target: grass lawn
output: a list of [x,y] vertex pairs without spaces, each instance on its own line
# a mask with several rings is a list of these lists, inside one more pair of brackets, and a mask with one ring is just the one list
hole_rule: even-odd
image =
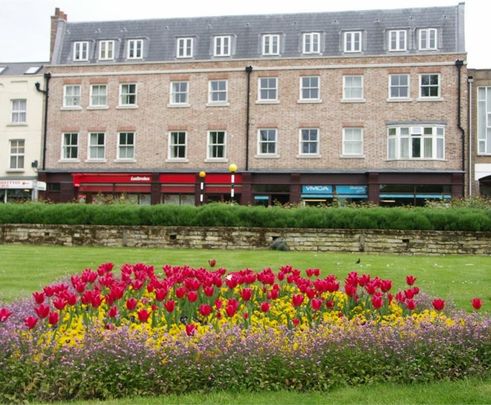
[[[267,267],[275,269],[284,264],[290,264],[301,269],[319,267],[324,275],[332,273],[344,278],[348,272],[354,270],[393,279],[395,288],[403,287],[406,274],[415,275],[422,290],[432,295],[452,300],[460,307],[470,309],[470,298],[477,296],[485,300],[485,309],[491,313],[491,257],[471,256],[454,256],[428,257],[300,252],[152,249],[0,245],[0,301],[11,301],[20,297],[27,297],[34,291],[48,283],[90,267],[94,268],[101,263],[111,261],[118,266],[126,262],[132,263],[141,262],[155,265],[158,270],[163,264],[188,264],[195,267],[207,266],[208,259],[215,258],[218,265],[234,271],[247,267],[257,270]],[[485,380],[475,379],[453,382],[444,381],[432,384],[410,384],[404,385],[382,384],[354,387],[342,387],[326,393],[310,392],[306,393],[288,392],[233,393],[225,392],[144,398],[137,398],[107,401],[103,404],[217,404],[270,404],[275,402],[280,404],[335,404],[342,403],[373,404],[420,404],[424,403],[453,404],[480,404],[491,403],[491,376],[482,376]],[[73,404],[94,404],[99,402],[74,402]]]
[[290,264],[302,270],[312,267],[320,268],[324,275],[332,273],[344,279],[347,273],[353,270],[392,279],[396,288],[404,286],[406,274],[414,274],[417,278],[417,285],[429,294],[454,301],[456,305],[462,308],[470,308],[470,299],[477,296],[485,300],[484,310],[491,311],[491,257],[481,256],[409,256],[323,253],[311,252],[284,252],[265,250],[249,251],[213,250],[158,249],[42,246],[16,245],[0,245],[0,301],[11,301],[19,297],[27,297],[34,291],[49,283],[66,276],[79,272],[88,267],[95,267],[102,262],[113,262],[118,266],[124,263],[132,263],[141,262],[155,265],[158,270],[163,264],[202,266],[207,266],[208,259],[213,258],[217,259],[217,265],[233,271],[249,267],[255,270],[260,270],[267,266],[277,270],[281,265]]

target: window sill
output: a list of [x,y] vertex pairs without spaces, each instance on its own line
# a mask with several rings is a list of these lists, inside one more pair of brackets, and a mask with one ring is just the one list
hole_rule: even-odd
[[323,157],[319,154],[298,154],[296,157],[296,158],[301,159],[320,159]]
[[82,107],[78,106],[64,106],[59,109],[62,111],[81,111],[82,109]]
[[4,172],[9,173],[24,173],[25,171],[25,169],[8,169]]
[[280,157],[280,155],[276,154],[258,154],[254,156],[254,158],[261,159],[279,159]]
[[186,158],[180,158],[182,159],[177,158],[173,159],[171,158],[164,161],[167,163],[189,163],[189,160]]
[[365,155],[339,155],[340,159],[365,159]]
[[166,105],[168,106],[166,107],[171,108],[188,108],[192,106],[188,103],[176,104],[170,104],[170,103]]
[[296,103],[301,104],[317,104],[322,103],[322,99],[300,99],[296,101],[298,102]]
[[5,126],[9,127],[27,127],[28,125],[28,124],[24,122],[22,123],[10,123]]
[[279,100],[256,100],[255,104],[278,104],[280,103]]
[[80,160],[78,159],[61,159],[57,161],[60,163],[80,163]]
[[108,161],[105,159],[88,159],[84,161],[87,163],[105,163]]
[[342,98],[341,103],[365,103],[366,101],[366,99],[362,98],[364,99],[343,99]]
[[118,163],[136,163],[136,159],[117,159],[113,160],[113,162]]
[[483,157],[487,157],[491,156],[491,153],[479,153],[479,152],[475,155],[478,157],[482,156]]
[[402,103],[409,102],[413,101],[412,98],[387,98],[386,101],[390,103]]
[[224,158],[208,158],[203,161],[206,163],[221,163],[228,162],[228,159]]
[[89,106],[88,105],[87,110],[107,110],[110,108],[107,106]]
[[435,102],[444,101],[444,99],[440,97],[420,97],[415,100],[422,102]]
[[444,162],[448,161],[446,159],[436,158],[402,158],[398,159],[387,159],[386,162],[403,162],[401,161],[407,162],[411,162],[430,161]]
[[213,103],[208,103],[207,102],[206,107],[226,107],[230,106],[230,103],[228,102],[218,102],[214,103],[212,102]]
[[138,107],[138,105],[119,105],[115,108],[118,109],[124,110],[131,109],[137,109]]

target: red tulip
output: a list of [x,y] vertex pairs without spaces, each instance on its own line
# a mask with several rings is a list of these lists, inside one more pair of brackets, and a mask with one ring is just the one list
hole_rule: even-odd
[[35,308],[35,311],[39,318],[43,319],[46,318],[49,314],[50,310],[49,306],[42,304]]
[[475,310],[479,310],[481,308],[482,304],[482,300],[479,298],[473,298],[471,301],[472,305]]
[[300,322],[301,321],[297,318],[294,318],[292,321],[292,322],[294,326],[298,326]]
[[12,313],[9,309],[5,308],[0,308],[0,322],[4,322],[9,318]]
[[196,330],[196,326],[193,324],[186,324],[186,334],[189,336],[195,335],[194,334]]
[[141,310],[137,312],[138,318],[141,323],[146,323],[150,315],[150,313],[145,309],[141,309]]
[[49,324],[54,325],[56,325],[57,324],[59,320],[59,316],[58,312],[51,312],[48,317],[48,320]]
[[303,302],[304,298],[303,294],[294,294],[292,298],[292,303],[294,307],[299,307]]
[[252,289],[248,288],[245,288],[241,290],[240,295],[241,293],[241,298],[245,301],[249,301],[251,299],[252,295]]
[[406,299],[411,299],[413,298],[415,294],[414,295],[414,291],[411,287],[411,289],[408,289],[404,291],[404,296],[405,294]]
[[271,289],[273,290],[269,291],[267,295],[268,299],[273,300],[277,299],[279,296],[279,289]]
[[30,316],[26,318],[25,317],[24,324],[29,328],[27,329],[32,329],[36,326],[37,322],[37,318],[33,317],[34,316]]
[[189,291],[187,295],[189,302],[196,302],[197,298],[198,300],[198,295],[196,291]]
[[43,303],[45,299],[45,295],[44,292],[35,292],[32,294],[34,299],[37,304],[41,304]]
[[160,288],[155,290],[155,299],[158,301],[163,301],[163,300],[166,296],[167,295],[167,291],[164,289]]
[[243,312],[243,317],[244,319],[248,319],[249,315],[246,311],[244,314]]
[[260,306],[260,310],[265,313],[268,312],[269,312],[270,308],[270,304],[267,302],[262,302]]
[[115,306],[114,306],[110,308],[108,312],[108,316],[111,318],[115,318],[117,316],[118,312],[118,308]]
[[131,297],[132,298],[127,299],[126,304],[126,308],[131,311],[135,309],[137,305],[137,300],[135,298]]
[[443,299],[437,298],[439,299],[434,299],[432,303],[435,310],[439,311],[443,310],[443,309],[445,305],[445,301]]
[[172,313],[174,311],[175,307],[175,301],[171,300],[168,300],[164,305],[167,312]]
[[207,286],[203,288],[204,294],[209,297],[213,296],[214,294],[214,288],[211,284],[211,286]]
[[226,312],[229,317],[233,317],[235,314],[238,308],[239,304],[235,299],[229,299],[226,306]]
[[212,307],[208,304],[201,304],[199,308],[199,312],[202,316],[206,317],[210,315],[212,311]]
[[389,291],[392,287],[392,281],[390,280],[382,280],[380,286],[382,291],[385,292]]
[[373,295],[371,299],[372,305],[374,309],[380,309],[383,305],[383,297],[380,295]]
[[68,305],[73,306],[76,304],[77,300],[77,296],[73,294],[68,294],[66,297]]
[[53,302],[54,307],[59,310],[63,310],[66,306],[67,305],[67,301],[63,298],[61,297],[57,297]]
[[417,278],[412,275],[408,275],[407,277],[406,275],[406,283],[410,286],[411,286],[415,283],[416,279]]
[[176,289],[175,292],[177,298],[182,299],[186,293],[186,289],[184,287],[180,287]]
[[334,308],[334,302],[331,300],[327,300],[326,302],[326,306],[329,310],[330,309]]
[[313,310],[317,311],[321,309],[322,304],[322,300],[318,298],[313,298],[310,303]]
[[347,283],[345,286],[345,292],[349,297],[353,297],[356,295],[357,287],[356,285],[351,283]]
[[410,310],[412,311],[413,310],[416,308],[416,304],[413,299],[408,299],[406,302],[406,307]]

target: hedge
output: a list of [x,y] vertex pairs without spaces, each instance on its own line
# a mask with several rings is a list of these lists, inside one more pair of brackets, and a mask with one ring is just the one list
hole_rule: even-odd
[[125,225],[225,227],[306,228],[354,229],[446,230],[459,231],[491,231],[491,210],[480,208],[444,208],[414,207],[410,208],[350,207],[339,208],[311,207],[286,208],[280,207],[257,207],[211,203],[200,207],[167,205],[141,206],[125,204],[101,205],[25,203],[27,204],[8,204],[0,205],[0,224],[57,224],[80,225]]

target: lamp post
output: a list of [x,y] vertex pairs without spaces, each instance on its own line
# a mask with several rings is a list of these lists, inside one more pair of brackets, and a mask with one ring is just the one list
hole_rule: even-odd
[[205,181],[206,173],[205,171],[201,171],[199,172],[200,182],[200,198],[199,196],[200,205],[202,205],[204,200],[204,193]]
[[233,202],[234,196],[235,174],[237,170],[237,165],[233,163],[229,165],[228,169],[231,175],[231,192],[230,194],[232,202]]

